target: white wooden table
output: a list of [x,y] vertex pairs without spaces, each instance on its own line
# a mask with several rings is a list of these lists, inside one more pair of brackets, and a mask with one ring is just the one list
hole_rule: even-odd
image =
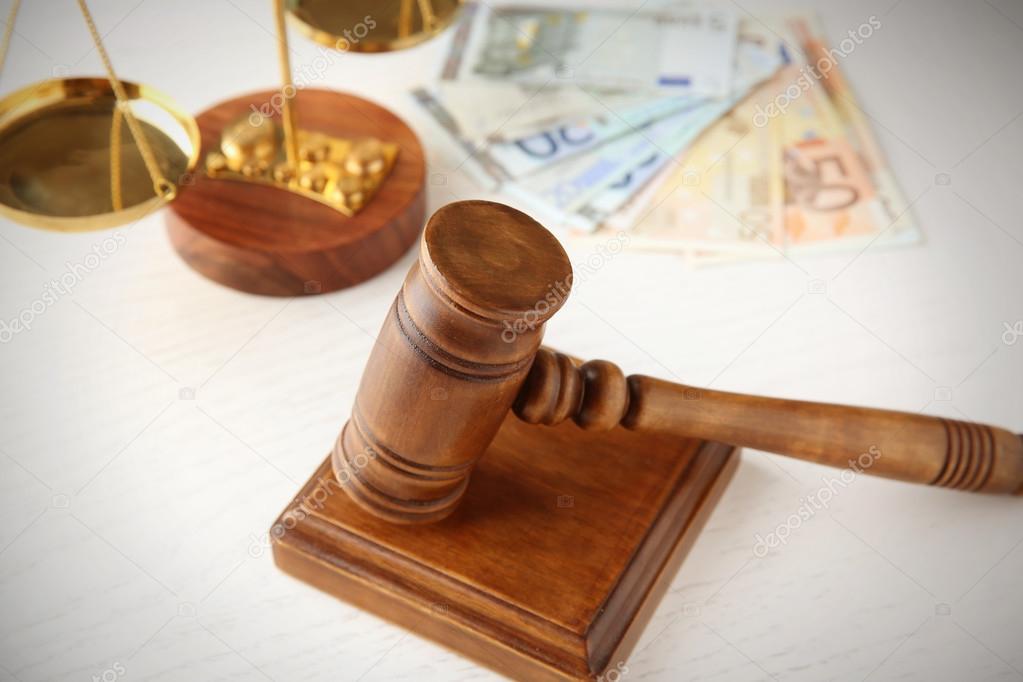
[[[0,319],[7,321],[37,304],[31,328],[0,346],[0,680],[485,680],[496,675],[279,573],[272,564],[263,534],[287,500],[320,462],[347,415],[373,337],[413,255],[365,285],[327,296],[282,300],[244,296],[201,279],[176,258],[157,215],[118,233],[66,236],[0,224]],[[579,356],[610,358],[630,370],[730,390],[895,408],[979,420],[1023,431],[1023,339],[1006,331],[1023,318],[1023,191],[1023,89],[1023,3],[1011,0],[936,5],[919,0],[828,4],[821,13],[833,41],[875,14],[883,27],[841,64],[865,106],[926,236],[920,247],[692,271],[671,256],[623,252],[587,279],[548,329],[548,342]],[[627,664],[627,680],[997,680],[1023,678],[1023,505],[1016,499],[975,496],[858,477],[819,512],[791,524],[805,497],[819,492],[837,472],[763,453],[745,452],[741,468]],[[276,84],[270,2],[121,0],[92,4],[121,77],[152,83],[195,112],[227,97]],[[447,40],[443,38],[407,54],[334,57],[318,86],[350,89],[394,107],[418,130],[429,153],[431,209],[456,199],[486,196],[457,168],[463,159],[410,104],[406,90],[433,77]],[[99,73],[99,64],[73,2],[26,3],[0,87],[4,92],[52,75]],[[756,538],[793,524],[784,545],[760,557]],[[48,281],[77,270],[73,292],[44,301]],[[314,60],[317,48],[293,34],[296,65]],[[104,244],[113,251],[85,270],[76,266]],[[573,260],[586,259],[590,247],[568,243]]]

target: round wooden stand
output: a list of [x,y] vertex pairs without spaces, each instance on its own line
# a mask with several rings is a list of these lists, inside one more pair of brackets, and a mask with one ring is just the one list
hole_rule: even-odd
[[[299,128],[350,138],[371,136],[398,144],[400,149],[394,167],[373,198],[357,215],[350,217],[316,201],[268,185],[211,178],[199,170],[190,182],[185,182],[167,214],[170,241],[184,261],[204,276],[230,287],[254,294],[285,296],[325,293],[360,283],[390,266],[414,244],[424,221],[425,197],[424,185],[425,167],[422,148],[414,132],[389,110],[353,95],[323,90],[298,91],[295,106]],[[197,116],[202,142],[202,156],[218,147],[222,129],[240,117],[266,109],[280,98],[277,91],[263,91],[223,102]]]

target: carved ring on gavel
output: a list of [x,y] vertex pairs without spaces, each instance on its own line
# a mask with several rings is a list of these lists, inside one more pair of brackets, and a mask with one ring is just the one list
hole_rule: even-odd
[[584,429],[628,428],[723,442],[839,467],[851,466],[865,452],[872,453],[869,474],[963,490],[1023,494],[1023,438],[1003,429],[973,423],[892,411],[751,396],[684,386],[644,376],[626,376],[614,363],[598,360],[578,365],[570,358],[540,346],[545,322],[564,304],[572,284],[572,265],[558,241],[537,222],[510,207],[486,201],[465,201],[442,207],[427,223],[420,252],[390,310],[364,372],[351,417],[339,437],[331,457],[335,476],[354,500],[375,515],[399,523],[432,522],[446,517],[458,506],[477,458],[484,454],[511,408],[525,422],[550,426],[570,419]]

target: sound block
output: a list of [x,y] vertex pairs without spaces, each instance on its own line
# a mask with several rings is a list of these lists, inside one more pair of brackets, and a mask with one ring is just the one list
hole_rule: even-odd
[[523,680],[591,679],[625,660],[739,461],[735,448],[718,443],[662,437],[619,429],[601,433],[585,431],[568,421],[557,427],[527,425],[510,414],[493,443],[477,464],[460,507],[444,521],[423,525],[394,525],[365,512],[345,494],[326,459],[271,529],[275,561],[282,570],[328,593],[437,642],[508,677]]
[[[296,93],[295,108],[298,128],[349,138],[372,137],[398,144],[399,150],[393,169],[366,206],[352,217],[321,203],[277,187],[235,180],[210,178],[203,170],[180,184],[180,194],[170,205],[167,221],[170,240],[182,259],[201,274],[226,286],[254,294],[287,296],[330,292],[357,284],[384,270],[404,254],[416,240],[425,220],[425,166],[423,150],[414,132],[390,110],[350,94],[305,88]],[[220,103],[196,117],[202,140],[201,159],[219,147],[221,131],[240,117],[267,109],[281,97],[277,91],[263,91]]]

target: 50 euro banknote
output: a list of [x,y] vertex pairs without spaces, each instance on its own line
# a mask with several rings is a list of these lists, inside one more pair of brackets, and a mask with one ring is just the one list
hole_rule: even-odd
[[[910,211],[910,206],[901,190],[854,93],[845,80],[841,68],[827,48],[818,22],[811,13],[789,16],[784,23],[785,34],[802,49],[799,55],[802,73],[813,75],[813,86],[807,91],[821,116],[828,119],[830,140],[837,141],[830,150],[827,145],[805,144],[796,137],[802,133],[799,123],[786,116],[789,162],[786,166],[792,189],[787,229],[793,242],[808,250],[813,250],[816,242],[827,241],[852,248],[870,245],[894,245],[914,243],[921,239],[921,233]],[[853,193],[858,194],[855,203],[866,205],[871,215],[857,222],[845,204],[853,201]],[[823,221],[821,213],[826,213],[830,219]],[[864,175],[869,181],[869,188],[865,187]],[[864,226],[872,221],[871,229]]]
[[[870,130],[843,80],[837,83],[807,76],[805,55],[797,55],[791,64],[676,160],[676,171],[659,179],[655,189],[638,196],[633,204],[604,222],[610,228],[632,230],[634,247],[680,252],[699,264],[803,254],[862,250],[869,246],[914,243],[921,235]],[[746,130],[740,139],[732,141],[728,130]],[[793,44],[806,44],[806,34],[800,39],[789,37]],[[648,202],[651,208],[639,211],[641,202]]]

